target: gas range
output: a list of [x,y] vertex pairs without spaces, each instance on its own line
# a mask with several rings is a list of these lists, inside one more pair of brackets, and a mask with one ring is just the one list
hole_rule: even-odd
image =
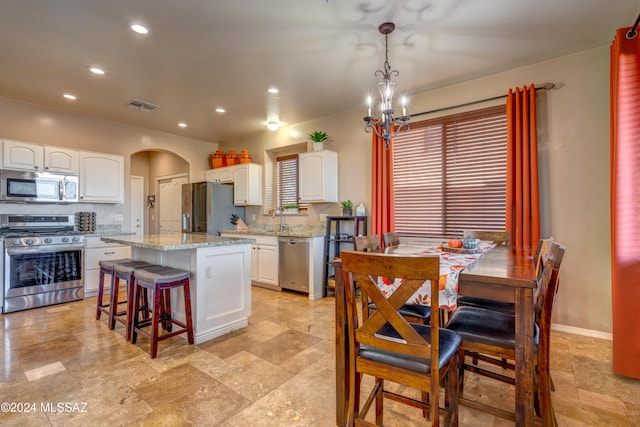
[[84,262],[85,240],[84,235],[74,229],[75,215],[29,215],[1,214],[0,219],[0,233],[4,241],[3,256],[0,257],[0,270],[2,274],[3,289],[0,295],[0,304],[4,313],[62,303],[83,298],[84,276]]
[[40,246],[65,244],[74,243],[84,243],[84,236],[81,232],[74,230],[74,215],[26,215],[2,214],[0,217],[0,233],[4,238],[6,247]]

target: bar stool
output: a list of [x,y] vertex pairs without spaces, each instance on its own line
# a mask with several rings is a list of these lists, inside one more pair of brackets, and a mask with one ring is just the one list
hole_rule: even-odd
[[[133,305],[132,311],[133,319],[131,343],[135,345],[138,332],[147,337],[150,341],[151,346],[150,353],[151,358],[155,358],[157,354],[157,346],[159,341],[187,332],[188,343],[193,345],[194,341],[190,295],[190,272],[188,271],[166,266],[152,266],[152,267],[136,269],[134,273],[135,280],[134,284]],[[183,287],[185,310],[186,324],[175,319],[171,316],[170,290],[179,287]],[[153,307],[151,319],[140,320],[140,296],[144,289],[153,291]],[[159,337],[158,323],[162,323],[163,327],[168,332]],[[178,325],[182,328],[172,332],[172,324]],[[141,328],[151,325],[151,333],[146,331]]]
[[[115,264],[113,270],[115,281],[111,290],[111,298],[110,321],[109,325],[110,329],[114,329],[116,320],[125,325],[125,336],[127,341],[131,341],[131,332],[132,322],[134,273],[136,269],[152,267],[157,267],[158,265],[152,264],[142,261],[132,261],[130,262]],[[141,306],[145,319],[148,318],[149,311],[147,305],[147,294],[146,289],[140,296],[142,299]],[[119,301],[119,281],[124,279],[126,288],[127,301]],[[127,303],[126,310],[118,311],[118,305]]]
[[96,320],[100,320],[101,314],[103,312],[109,316],[110,324],[111,322],[111,318],[110,314],[111,306],[111,301],[107,304],[103,304],[104,286],[104,277],[107,273],[111,278],[111,282],[110,289],[112,289],[115,281],[114,270],[114,265],[130,262],[134,260],[127,258],[123,259],[109,260],[99,260],[99,277],[96,312]]

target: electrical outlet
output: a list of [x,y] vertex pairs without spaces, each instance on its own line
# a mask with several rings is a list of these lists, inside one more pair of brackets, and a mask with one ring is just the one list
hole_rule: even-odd
[[256,221],[256,214],[252,214],[252,221]]
[[326,222],[327,220],[327,218],[328,214],[320,214],[319,217],[320,217],[320,221],[322,222]]
[[117,214],[115,215],[114,216],[114,221],[117,222],[123,222],[123,215],[121,214]]

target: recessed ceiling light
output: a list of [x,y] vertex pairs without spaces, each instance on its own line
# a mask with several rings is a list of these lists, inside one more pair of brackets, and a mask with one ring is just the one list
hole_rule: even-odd
[[216,112],[221,113],[225,113],[226,110],[224,109],[225,108],[219,107],[215,109]]
[[272,94],[276,94],[280,91],[277,88],[273,87],[272,87],[268,89],[268,92]]
[[95,74],[102,75],[106,73],[101,69],[97,67],[90,67],[89,70],[93,73]]
[[136,23],[132,24],[131,23],[130,27],[133,31],[139,34],[148,34],[149,31],[148,28],[143,25]]
[[63,97],[70,100],[76,100],[76,96],[73,95],[68,93],[64,93],[66,94],[63,94]]
[[188,127],[187,126],[187,124],[183,122],[178,123],[178,126],[184,128]]

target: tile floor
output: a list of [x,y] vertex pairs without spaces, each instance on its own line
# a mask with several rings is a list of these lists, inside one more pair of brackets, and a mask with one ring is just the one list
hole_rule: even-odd
[[[125,341],[121,324],[117,323],[115,332],[108,330],[105,319],[95,321],[95,297],[77,302],[3,315],[0,329],[2,333],[0,401],[16,403],[11,409],[22,412],[0,412],[0,424],[11,426],[86,426],[101,425],[182,426],[191,425],[235,427],[258,426],[335,426],[334,308],[333,297],[312,301],[297,294],[252,288],[253,312],[248,327],[200,345],[189,345],[178,336],[160,343],[158,357],[152,361],[148,356],[149,345],[142,336],[134,346]],[[553,333],[552,373],[556,388],[553,401],[560,426],[611,426],[640,425],[640,381],[614,375],[611,371],[611,342],[563,333]],[[507,408],[513,405],[513,392],[510,386],[468,374],[464,392]],[[385,424],[389,426],[425,425],[419,411],[390,402],[385,408]],[[460,408],[460,426],[509,426],[513,423],[465,408]]]

